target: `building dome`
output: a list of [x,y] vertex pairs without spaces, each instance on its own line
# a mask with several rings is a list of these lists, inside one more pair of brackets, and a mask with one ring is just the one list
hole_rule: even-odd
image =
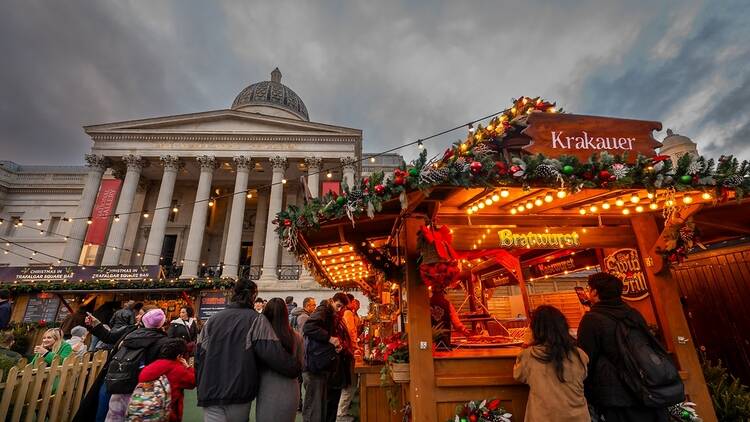
[[660,154],[665,155],[669,155],[674,163],[676,164],[680,157],[686,154],[698,155],[697,144],[688,137],[674,133],[671,129],[667,129],[667,135],[662,142],[662,146],[660,149]]
[[263,108],[269,107],[273,109],[278,109],[288,112],[302,120],[309,121],[308,112],[305,105],[299,96],[292,90],[280,82],[282,74],[277,67],[271,74],[271,80],[259,82],[248,86],[240,92],[234,101],[231,108],[236,110],[243,109],[247,111],[257,111],[263,113]]

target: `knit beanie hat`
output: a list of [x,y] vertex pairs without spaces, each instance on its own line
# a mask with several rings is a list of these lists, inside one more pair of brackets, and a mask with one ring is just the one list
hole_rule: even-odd
[[83,338],[87,333],[87,329],[85,327],[81,326],[76,326],[71,329],[71,336],[79,337]]
[[143,315],[141,320],[146,328],[160,328],[164,324],[166,317],[164,313],[161,309],[152,309]]

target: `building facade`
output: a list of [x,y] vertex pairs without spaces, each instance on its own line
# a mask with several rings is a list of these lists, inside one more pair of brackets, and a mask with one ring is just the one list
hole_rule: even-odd
[[[362,154],[362,130],[310,121],[306,105],[295,92],[281,83],[281,73],[275,68],[269,81],[256,82],[242,90],[228,109],[85,126],[84,130],[94,143],[83,167],[23,167],[9,161],[0,166],[0,214],[6,222],[0,233],[13,243],[5,246],[20,254],[2,254],[0,263],[11,265],[83,265],[88,266],[163,265],[167,277],[190,279],[217,276],[235,278],[242,275],[255,279],[263,292],[302,291],[319,289],[295,259],[280,248],[273,221],[276,214],[288,205],[300,204],[308,197],[314,197],[377,171],[391,173],[403,160],[397,154]],[[48,253],[31,261],[24,257],[22,242],[31,250]]]

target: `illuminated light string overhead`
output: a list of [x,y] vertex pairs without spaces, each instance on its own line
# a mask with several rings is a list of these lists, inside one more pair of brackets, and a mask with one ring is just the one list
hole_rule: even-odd
[[[467,126],[471,128],[474,124],[494,117],[503,113],[506,110],[502,110],[438,132],[411,142],[373,154],[369,154],[367,158],[362,158],[354,162],[360,163],[367,159],[373,162],[376,158],[416,144],[424,146],[424,141],[429,141]],[[219,199],[232,197],[236,195],[251,195],[252,191],[268,188],[280,184],[286,184],[286,178],[280,182],[253,187],[246,190],[214,196],[209,198],[179,205],[174,208],[205,202],[210,206],[213,202]],[[119,213],[102,214],[101,217],[112,217],[114,222],[119,222],[121,216],[143,213],[144,218],[150,218],[150,212],[155,212],[159,210],[173,208],[173,205],[161,207],[156,207],[150,210]],[[147,255],[154,256],[160,256],[160,254],[151,254],[122,247],[111,245],[86,242],[89,244],[137,254],[137,256]],[[327,178],[332,178],[332,170],[343,169],[344,165],[335,165],[335,166],[323,168],[316,172],[308,173],[312,175],[325,173]],[[93,218],[89,217],[66,217],[61,220],[68,223],[78,220],[85,219],[88,225],[93,223]],[[85,242],[85,239],[75,238],[57,232],[47,231],[51,235],[57,235],[67,240],[71,239]],[[23,224],[23,220],[19,218],[15,220],[15,227],[33,228]],[[78,263],[47,254],[43,254],[49,257],[77,265]],[[0,226],[5,222],[5,218],[0,218]],[[7,241],[13,245],[23,246],[15,242]],[[200,262],[199,260],[186,260],[191,261]],[[40,219],[43,225],[44,220]],[[12,221],[14,219],[7,217]]]
[[[463,123],[422,138],[376,153],[370,154],[366,157],[358,159],[353,163],[361,163],[368,159],[372,162],[378,157],[397,151],[410,146],[417,145],[419,149],[424,149],[424,142],[429,141],[444,135],[466,127],[473,128],[473,124],[489,119],[502,114],[506,110],[501,110],[485,116],[471,120],[467,123]],[[283,185],[287,183],[287,179],[283,179],[279,182],[266,184],[240,191],[213,196],[207,199],[199,200],[183,204],[184,205],[194,205],[199,203],[208,202],[210,204],[219,199],[228,198],[237,195],[245,195],[254,190],[266,189],[276,185]],[[308,173],[308,175],[312,175],[325,174],[327,178],[332,178],[332,170],[343,170],[345,165],[341,164],[323,168],[317,171]],[[144,211],[134,211],[123,213],[119,213],[119,216],[142,213],[147,214],[163,209],[171,209],[172,205],[167,206],[157,207]],[[67,217],[62,220],[68,222],[72,222],[73,220],[84,219],[91,221],[91,217]],[[101,217],[111,217],[115,214],[111,213],[109,214],[102,214]]]

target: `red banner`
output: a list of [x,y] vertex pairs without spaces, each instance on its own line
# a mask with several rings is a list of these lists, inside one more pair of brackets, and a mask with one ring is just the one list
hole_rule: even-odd
[[117,179],[107,179],[102,181],[92,213],[92,224],[89,225],[86,236],[85,242],[93,244],[105,244],[111,214],[115,208],[116,202],[121,185],[121,180]]
[[340,186],[341,182],[337,181],[326,181],[322,182],[322,194],[321,196],[328,194],[330,192],[332,192],[338,195],[342,194],[341,193],[341,189]]

